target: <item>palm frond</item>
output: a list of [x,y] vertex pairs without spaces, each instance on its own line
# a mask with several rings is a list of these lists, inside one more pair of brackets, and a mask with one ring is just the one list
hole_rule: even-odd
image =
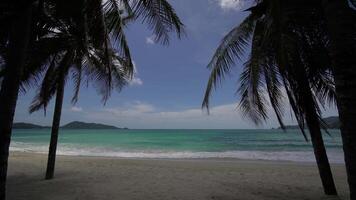
[[267,119],[266,102],[267,104],[264,94],[264,85],[263,81],[264,75],[265,70],[264,69],[268,62],[266,55],[265,57],[266,50],[261,46],[263,30],[264,30],[264,23],[259,20],[256,24],[254,32],[252,41],[251,54],[249,60],[245,64],[243,71],[240,77],[240,87],[237,91],[241,93],[241,98],[239,106],[240,110],[242,110],[242,114],[248,116],[254,123],[258,124]]
[[[85,70],[86,75],[90,81],[94,83],[94,86],[102,97],[102,103],[103,101],[104,105],[111,95],[111,92],[115,85],[113,83],[120,77],[114,76],[113,77],[113,73],[115,74],[117,70],[116,68],[118,64],[117,62],[119,62],[113,54],[114,53],[113,51],[109,51],[109,55],[111,58],[113,62],[112,62],[110,70],[107,69],[102,67],[102,60],[105,59],[106,53],[101,51],[90,51],[90,53],[87,58],[85,65],[87,65],[88,66],[86,72]],[[124,74],[127,74],[123,67],[122,63],[118,63],[121,68]]]
[[132,0],[132,7],[136,16],[141,17],[143,21],[149,25],[149,28],[153,30],[155,37],[156,42],[162,42],[162,44],[169,44],[169,32],[176,32],[179,38],[183,32],[183,28],[184,26],[180,19],[173,8],[168,2],[167,0]]
[[[45,112],[48,105],[50,101],[56,92],[58,87],[58,84],[65,84],[65,78],[71,65],[71,63],[73,63],[74,56],[73,52],[67,52],[61,57],[59,62],[54,62],[48,69],[41,85],[41,87],[38,93],[33,100],[30,106],[29,111],[31,113],[32,113],[39,110],[43,108]],[[63,81],[62,77],[64,77]]]
[[131,76],[133,76],[134,67],[133,65],[130,51],[123,28],[124,28],[123,19],[121,18],[120,9],[118,4],[116,0],[108,0],[105,4],[104,6],[106,18],[106,20],[109,32],[113,35],[114,40],[114,44],[117,44],[118,48],[118,52],[121,57],[125,58],[126,62],[125,66],[126,68],[127,73]]
[[239,91],[241,98],[239,105],[240,110],[241,110],[243,115],[247,116],[255,123],[260,125],[261,121],[267,119],[266,100],[264,96],[264,92],[262,82],[260,81],[261,75],[260,69],[255,69],[261,67],[256,65],[255,66],[252,62],[248,62],[244,68],[244,70],[241,75],[240,80],[240,86]]
[[83,69],[81,57],[77,58],[76,63],[74,69],[73,67],[72,79],[74,82],[74,91],[73,96],[71,100],[72,105],[73,104],[76,104],[78,100],[79,96],[80,86],[81,88],[82,76],[82,67]]
[[29,89],[38,86],[40,80],[48,67],[55,59],[57,54],[62,52],[66,45],[63,41],[65,41],[65,38],[57,37],[52,37],[50,38],[43,38],[31,44],[31,51],[26,63],[26,67],[24,69],[23,76],[21,80],[21,92],[25,92]]
[[55,71],[55,67],[56,63],[54,58],[53,62],[50,65],[47,70],[41,85],[41,87],[31,103],[29,110],[30,113],[36,112],[42,108],[44,109],[44,113],[46,114],[46,110],[48,103],[55,93],[56,90],[55,85],[55,76],[56,78]]
[[266,84],[266,88],[269,98],[272,107],[276,115],[278,121],[282,129],[286,129],[285,128],[283,121],[283,115],[284,111],[283,106],[284,97],[282,93],[281,89],[283,86],[280,80],[280,75],[278,69],[275,65],[274,63],[271,63],[264,67],[264,72]]
[[211,69],[211,73],[208,82],[204,98],[202,105],[203,108],[207,108],[209,110],[210,99],[212,91],[224,78],[226,74],[230,72],[231,68],[235,63],[235,58],[241,60],[243,53],[244,55],[245,50],[249,43],[252,34],[254,30],[257,18],[251,13],[238,27],[236,27],[225,36],[216,51],[212,59],[208,65],[208,68]]

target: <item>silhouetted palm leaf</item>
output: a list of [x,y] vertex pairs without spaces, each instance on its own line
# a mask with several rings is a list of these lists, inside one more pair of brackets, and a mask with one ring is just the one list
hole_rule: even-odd
[[158,42],[160,41],[164,44],[169,44],[169,33],[175,31],[179,38],[183,32],[183,24],[179,18],[170,4],[165,0],[131,0],[131,4],[134,12],[137,17],[141,17],[143,21],[149,25],[149,28],[153,30],[155,36],[155,40]]
[[240,25],[229,32],[223,39],[221,43],[217,49],[213,57],[207,67],[212,70],[208,82],[207,87],[204,98],[202,107],[209,108],[209,101],[211,94],[212,90],[224,79],[226,73],[230,72],[231,68],[235,63],[235,58],[241,61],[241,57],[245,52],[245,50],[248,45],[254,30],[257,18],[254,14],[250,14]]

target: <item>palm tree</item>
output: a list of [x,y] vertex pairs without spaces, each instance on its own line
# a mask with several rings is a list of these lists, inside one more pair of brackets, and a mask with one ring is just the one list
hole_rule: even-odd
[[[129,49],[123,31],[123,27],[131,20],[136,17],[141,17],[149,23],[157,36],[157,41],[167,44],[169,40],[168,33],[174,30],[180,35],[183,26],[179,19],[170,5],[165,1],[123,1],[109,0],[104,5],[104,9],[101,10],[101,1],[95,1],[82,10],[93,10],[92,14],[83,12],[81,16],[70,17],[68,22],[62,19],[56,28],[57,32],[63,33],[63,35],[55,34],[60,36],[54,37],[52,32],[51,39],[62,40],[60,43],[73,45],[65,47],[67,53],[62,53],[62,58],[58,65],[57,70],[50,63],[46,63],[49,67],[44,78],[40,91],[30,108],[30,112],[34,112],[41,108],[45,108],[52,97],[56,92],[56,97],[55,110],[53,120],[50,146],[49,150],[46,179],[53,179],[59,126],[63,99],[65,80],[71,66],[77,65],[76,84],[76,89],[73,101],[75,103],[78,97],[81,79],[81,61],[86,60],[89,65],[95,65],[95,72],[86,73],[91,77],[91,81],[103,81],[95,85],[103,86],[98,90],[102,93],[104,103],[109,98],[112,87],[112,72],[117,78],[115,86],[121,89],[127,82],[119,80],[132,76],[133,70],[133,66]],[[119,48],[118,51],[123,58],[116,56],[110,47],[109,32]],[[99,46],[98,52],[95,40],[96,35],[89,37],[91,33],[102,35],[105,39],[104,46]],[[122,68],[121,73],[109,67],[118,62]],[[55,63],[59,54],[57,44],[54,51],[55,55],[50,62]],[[72,24],[73,18],[84,22],[85,26],[79,26]],[[39,72],[33,72],[36,66],[42,66],[36,63],[34,67],[27,66],[30,74],[36,74]],[[62,18],[64,16],[54,16],[53,19]],[[92,45],[87,41],[94,41]],[[100,53],[92,55],[94,51]],[[92,30],[87,33],[86,29]],[[121,10],[124,6],[126,10]],[[90,19],[95,19],[91,23]],[[25,78],[25,82],[30,81]],[[75,35],[79,33],[85,33],[83,34]],[[44,51],[48,52],[48,48]],[[105,64],[109,65],[106,68]],[[83,41],[80,39],[84,37]]]
[[[64,2],[64,1],[42,1],[2,1],[0,4],[0,24],[2,28],[0,30],[0,36],[1,72],[2,79],[0,101],[1,102],[0,113],[1,118],[0,125],[0,153],[1,157],[0,166],[0,199],[5,199],[6,183],[7,166],[9,150],[9,146],[11,138],[11,130],[16,104],[18,91],[19,91],[21,79],[23,72],[30,69],[24,68],[26,64],[26,59],[28,53],[27,48],[29,44],[38,39],[41,34],[42,33],[34,31],[36,26],[41,25],[41,20],[46,11],[43,10],[45,2],[55,5],[50,8],[59,12],[57,13],[66,13],[68,10],[78,8],[77,5],[73,5],[73,2],[56,5]],[[34,9],[38,11],[36,14],[32,14]],[[35,54],[34,58],[38,59],[39,55]],[[101,34],[96,37],[99,38]],[[35,74],[27,73],[31,75]]]
[[[39,79],[37,74],[40,74],[46,70],[39,92],[36,96],[30,108],[30,112],[37,111],[43,107],[45,110],[52,97],[56,94],[56,100],[51,135],[46,175],[46,179],[52,179],[54,174],[55,161],[59,127],[63,102],[65,83],[71,69],[73,69],[73,77],[75,81],[75,90],[73,100],[73,104],[77,101],[83,73],[96,82],[103,96],[103,100],[106,101],[110,95],[110,91],[115,87],[121,89],[127,82],[133,73],[133,67],[125,39],[120,41],[124,50],[123,57],[116,55],[113,51],[104,24],[104,18],[102,11],[101,1],[95,1],[88,3],[81,1],[83,5],[77,5],[82,8],[80,14],[66,12],[65,15],[54,12],[46,16],[47,20],[47,26],[53,31],[48,36],[33,45],[39,51],[33,51],[33,53],[41,55],[36,59],[30,60],[23,80],[28,86],[32,86],[31,82],[31,78]],[[83,12],[90,9],[91,13]],[[51,19],[61,19],[52,21]],[[45,9],[50,11],[50,8]]]
[[18,95],[20,81],[26,57],[26,52],[30,37],[32,17],[32,2],[22,1],[16,1],[16,3],[9,1],[2,1],[0,4],[0,26],[2,27],[0,31],[0,46],[2,52],[5,48],[7,49],[6,58],[1,58],[7,61],[4,68],[3,78],[0,93],[0,169],[0,200],[5,200],[6,183],[9,149],[11,137],[12,124]]
[[[107,17],[100,17],[96,27],[98,32],[87,31],[94,34],[100,40],[94,40],[92,44],[99,45],[103,42],[107,48],[109,39],[105,23],[106,22],[112,36],[122,43],[125,39],[121,31],[124,24],[124,20],[131,20],[141,16],[143,22],[148,23],[150,28],[154,30],[157,41],[161,41],[165,44],[169,42],[168,32],[176,31],[179,38],[182,32],[183,25],[174,10],[166,0],[111,0],[107,2],[106,12],[108,12]],[[12,68],[16,73],[11,70],[2,70],[1,74],[3,75],[0,99],[1,105],[0,109],[1,113],[1,119],[0,124],[1,136],[0,151],[2,159],[0,164],[1,166],[1,199],[5,199],[5,190],[7,167],[8,152],[11,135],[11,125],[13,120],[13,116],[16,105],[17,94],[20,87],[20,79],[25,59],[19,59],[19,53],[10,51],[9,55],[16,55],[16,60],[13,60],[19,68],[13,67],[6,67],[2,69]],[[30,38],[28,33],[30,21],[25,21],[24,19],[31,20],[31,9],[24,9],[28,12],[22,12],[28,15],[20,15],[24,18],[16,18],[23,23],[21,27],[19,23],[13,23],[17,29],[16,34],[12,33],[10,39],[14,38],[20,34],[27,34],[19,39],[12,40],[17,42],[13,49],[22,53],[21,55],[27,55],[22,51],[27,49],[26,47],[29,40],[37,37]],[[82,13],[83,7],[75,3],[84,4],[80,1],[73,2],[63,1],[42,1],[36,3],[40,15],[39,20],[48,11],[44,11],[45,3],[51,3],[55,5],[50,8],[60,15],[67,13]],[[0,3],[0,9],[5,11],[0,14],[1,25],[8,25],[8,19],[3,16],[7,14],[13,4],[9,1],[5,1]],[[0,33],[1,49],[2,56],[5,49],[3,44],[13,44],[11,39],[9,43],[7,36],[11,34],[4,31],[8,29],[1,29]],[[122,46],[118,50],[119,54],[128,56],[127,46]],[[85,28],[85,16],[81,21],[76,21]],[[36,70],[28,72],[27,75],[32,76],[36,76]],[[98,5],[103,5],[101,0],[92,1]],[[91,12],[93,16],[98,16],[103,12],[100,11],[95,13]],[[103,54],[109,59],[109,54],[106,50]],[[123,19],[121,21],[121,14],[128,14]],[[119,8],[125,8],[126,12],[121,10]],[[11,63],[4,62],[7,66]],[[85,12],[91,11],[88,8]],[[18,44],[21,40],[24,43]],[[84,31],[85,35],[88,32]],[[105,90],[100,92],[105,93]]]
[[[73,72],[72,78],[73,77],[75,84],[75,89],[72,101],[74,103],[77,101],[80,87],[82,81],[83,73],[87,76],[89,80],[96,83],[96,86],[100,88],[100,91],[103,96],[104,102],[110,96],[110,92],[114,87],[120,90],[125,86],[130,78],[130,74],[132,74],[133,68],[130,68],[124,65],[124,60],[116,55],[112,52],[109,57],[112,63],[110,69],[106,68],[104,59],[107,57],[102,58],[106,53],[91,50],[90,55],[88,51],[88,56],[82,57],[75,52],[73,47],[71,50],[66,50],[57,63],[58,58],[53,58],[52,65],[49,66],[42,82],[41,87],[30,108],[30,112],[36,111],[42,108],[46,109],[47,106],[52,97],[56,94],[56,98],[54,111],[50,145],[49,150],[46,175],[46,179],[52,179],[54,174],[55,161],[59,127],[63,102],[65,84],[71,68]],[[83,63],[74,63],[79,60],[83,60]],[[128,71],[125,69],[131,69]]]
[[[212,89],[219,83],[226,73],[230,71],[236,57],[240,60],[250,40],[252,44],[250,56],[246,63],[240,80],[241,84],[239,90],[241,94],[240,107],[245,115],[247,115],[257,124],[268,118],[266,108],[267,100],[263,93],[266,92],[270,102],[282,127],[284,127],[282,119],[283,115],[282,101],[283,97],[282,89],[285,91],[303,134],[308,139],[304,131],[304,123],[308,126],[320,175],[326,195],[333,195],[337,194],[320,129],[323,124],[320,115],[320,109],[319,104],[324,105],[326,100],[333,103],[335,95],[333,81],[330,71],[330,60],[326,51],[328,40],[325,36],[324,26],[320,25],[321,14],[315,6],[303,7],[298,1],[285,3],[277,0],[273,1],[258,1],[257,5],[249,9],[251,13],[239,26],[235,28],[224,38],[208,66],[212,70],[203,103],[203,107],[209,108],[209,101]],[[325,62],[317,62],[322,57]]]
[[341,133],[343,144],[344,153],[350,191],[350,200],[356,200],[356,129],[355,123],[356,109],[355,107],[356,95],[355,93],[356,85],[355,79],[356,75],[356,42],[355,38],[356,30],[356,11],[351,9],[348,4],[348,1],[337,1],[323,0],[323,6],[330,36],[330,51],[333,62],[333,70],[336,88],[337,100],[339,115],[341,123]]

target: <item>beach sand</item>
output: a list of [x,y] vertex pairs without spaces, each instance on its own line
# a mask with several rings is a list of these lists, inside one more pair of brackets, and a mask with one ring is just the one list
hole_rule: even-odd
[[46,155],[26,153],[11,152],[9,162],[7,192],[9,200],[273,200],[287,200],[348,199],[348,195],[345,169],[343,165],[333,165],[332,168],[340,198],[324,196],[316,166],[312,163],[303,163],[268,161],[256,161],[229,159],[196,159],[192,160],[142,159],[128,159],[93,157],[58,156],[55,175],[55,179],[48,181],[44,180],[46,161]]

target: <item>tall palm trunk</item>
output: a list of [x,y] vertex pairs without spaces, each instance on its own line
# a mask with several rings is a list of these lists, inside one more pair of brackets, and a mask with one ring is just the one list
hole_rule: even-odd
[[356,41],[355,37],[356,29],[356,11],[350,8],[347,0],[324,0],[324,9],[331,41],[331,48],[330,50],[333,61],[333,66],[334,78],[336,86],[337,100],[339,115],[341,123],[341,133],[343,144],[346,168],[350,190],[350,196],[351,200],[356,200],[356,124],[356,72]]
[[60,75],[56,93],[56,99],[53,118],[50,143],[49,149],[47,167],[45,180],[46,179],[48,180],[53,178],[54,174],[56,156],[56,152],[57,146],[59,127],[60,125],[61,114],[63,102],[64,95],[65,75],[66,74],[62,73]]
[[[315,156],[319,172],[320,177],[323,185],[324,193],[327,195],[337,195],[337,193],[330,166],[323,139],[321,131],[320,126],[319,120],[314,107],[309,103],[307,103],[306,106],[306,117],[305,117],[307,125],[309,130]],[[307,98],[311,97],[308,94]]]
[[321,130],[319,117],[317,112],[316,103],[313,96],[312,90],[309,83],[307,73],[304,67],[292,66],[291,69],[292,74],[290,74],[296,78],[291,83],[291,87],[294,88],[298,95],[296,98],[296,103],[302,108],[305,120],[309,130],[314,152],[315,157],[317,164],[325,195],[337,195],[337,193],[330,166],[323,139]]
[[20,84],[20,78],[22,75],[26,57],[26,52],[30,38],[31,23],[32,15],[32,4],[26,3],[18,12],[13,21],[9,41],[9,45],[7,55],[7,61],[5,69],[6,71],[2,84],[0,94],[0,200],[5,200],[6,184],[8,161],[9,151],[9,147],[11,139],[12,126],[18,95]]

